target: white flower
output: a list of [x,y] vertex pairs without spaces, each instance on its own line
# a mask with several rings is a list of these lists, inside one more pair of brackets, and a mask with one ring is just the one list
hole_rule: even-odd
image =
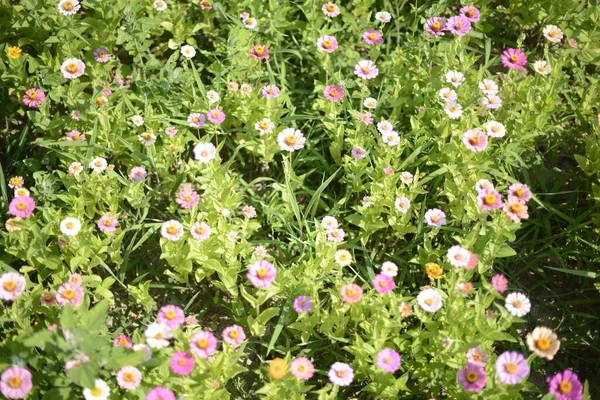
[[15,188],[14,193],[14,197],[30,197],[30,191],[25,188]]
[[335,260],[337,264],[343,267],[343,266],[347,266],[351,264],[353,259],[351,254],[348,250],[344,249],[341,249],[336,251],[335,256]]
[[505,128],[503,124],[496,121],[491,121],[486,124],[486,129],[488,136],[493,137],[499,138],[505,136]]
[[257,25],[257,21],[256,19],[251,17],[246,17],[248,18],[243,19],[243,24],[245,28],[251,29],[255,28]]
[[299,130],[292,128],[287,128],[280,132],[278,135],[277,141],[281,149],[287,151],[292,152],[303,148],[305,144],[306,140],[302,132]]
[[530,312],[531,306],[530,300],[523,293],[517,292],[513,292],[507,295],[506,300],[505,307],[512,315],[516,317],[520,317],[524,316]]
[[377,128],[379,132],[383,135],[383,134],[388,132],[393,131],[394,127],[389,121],[385,120],[381,120],[377,125]]
[[176,220],[170,220],[163,223],[161,227],[161,233],[162,237],[168,240],[172,241],[176,241],[180,240],[184,233],[183,225]]
[[446,102],[453,103],[457,100],[457,95],[455,91],[449,88],[442,88],[439,92],[439,96],[442,100]]
[[390,261],[386,261],[382,264],[381,268],[383,274],[393,278],[393,277],[397,276],[398,270],[398,266],[394,263]]
[[192,46],[188,45],[185,45],[181,47],[181,54],[185,57],[189,59],[193,58],[196,54],[196,50]]
[[450,264],[455,267],[464,267],[468,266],[471,257],[471,253],[466,249],[462,248],[461,246],[455,245],[448,250],[447,255]]
[[212,104],[218,102],[220,99],[220,95],[216,92],[217,91],[211,90],[207,92],[207,96],[209,104]]
[[400,173],[400,178],[401,182],[407,185],[412,183],[413,181],[414,175],[407,171],[404,171]]
[[327,233],[327,238],[329,241],[336,242],[341,242],[343,241],[346,234],[344,230],[339,228],[334,229],[330,230]]
[[388,23],[390,22],[392,17],[390,13],[385,11],[380,11],[375,14],[375,18],[379,21],[383,23]]
[[559,43],[563,38],[563,34],[562,30],[558,27],[554,25],[547,25],[543,30],[543,34],[546,38],[548,40],[553,43]]
[[486,95],[495,95],[499,92],[498,86],[493,80],[485,79],[483,81],[479,83],[479,87],[483,92]]
[[69,175],[71,176],[75,176],[79,174],[83,171],[83,166],[81,163],[77,162],[72,162],[74,163],[71,163],[68,169]]
[[132,347],[133,352],[134,351],[139,352],[143,351],[145,353],[145,357],[143,361],[144,362],[146,362],[152,359],[152,351],[148,345],[144,344],[137,344]]
[[134,125],[139,127],[143,125],[144,124],[144,120],[142,116],[138,115],[135,115],[132,117],[132,121]]
[[80,221],[76,218],[72,217],[66,217],[61,221],[60,225],[60,229],[63,234],[67,236],[74,236],[79,233],[81,229],[81,225]]
[[79,10],[80,10],[81,6],[78,0],[61,0],[58,5],[58,9],[63,15],[68,16],[76,14]]
[[227,218],[228,217],[231,215],[231,211],[225,208],[224,207],[221,211],[221,215]]
[[417,297],[417,301],[419,305],[424,311],[428,312],[433,313],[437,311],[441,308],[443,304],[441,295],[435,290],[431,288],[429,288],[421,291]]
[[167,3],[163,0],[155,0],[153,4],[153,6],[156,10],[160,12],[163,11],[167,8]]
[[484,98],[483,97],[482,104],[488,109],[496,109],[501,108],[502,104],[501,98],[495,95],[489,95]]
[[397,197],[395,201],[395,209],[402,213],[406,213],[409,209],[411,204],[410,200],[406,197],[404,196],[400,196],[402,197]]
[[377,107],[377,100],[371,97],[369,97],[365,99],[363,103],[364,107],[371,109],[373,109]]
[[455,71],[449,71],[446,75],[446,82],[451,83],[454,87],[458,87],[459,86],[463,83],[465,79],[463,74],[461,72]]
[[551,68],[550,64],[546,61],[542,60],[535,62],[533,67],[536,72],[542,75],[547,75],[551,72]]
[[398,133],[394,131],[387,131],[389,132],[382,133],[382,138],[383,142],[389,146],[393,146],[398,145],[400,141],[400,137]]
[[442,226],[446,224],[446,217],[445,213],[441,210],[436,208],[434,208],[427,211],[424,216],[424,221],[430,226],[434,227],[438,227]]
[[168,325],[157,323],[153,323],[148,326],[144,332],[148,346],[153,349],[161,349],[169,346],[170,344],[169,340],[173,337],[171,329]]
[[143,133],[138,136],[139,140],[144,146],[148,147],[153,145],[156,141],[156,135],[151,132],[145,132]]
[[259,131],[262,134],[272,133],[273,130],[275,126],[273,122],[268,118],[263,118],[262,120],[258,121],[255,125],[255,129]]
[[85,388],[83,389],[83,393],[85,400],[107,400],[110,395],[110,389],[107,383],[100,379],[96,379],[94,385],[93,389]]
[[208,163],[215,158],[216,154],[216,150],[215,146],[211,143],[203,142],[199,142],[194,148],[194,158],[198,161],[202,163]]
[[253,90],[251,86],[249,84],[245,83],[243,83],[240,88],[240,92],[241,90],[242,94],[247,95],[251,94]]
[[232,243],[234,243],[238,241],[239,239],[239,233],[235,231],[229,231],[226,235],[228,241],[229,241]]
[[336,218],[335,218],[331,216],[326,216],[321,220],[321,224],[324,229],[328,231],[338,228],[339,224]]
[[475,188],[477,192],[480,192],[484,190],[494,190],[494,186],[489,180],[485,179],[481,179],[476,182]]
[[96,172],[102,172],[106,169],[107,165],[107,160],[101,157],[98,157],[93,159],[90,163],[90,168],[91,168]]
[[460,104],[456,103],[447,103],[444,108],[445,113],[447,114],[450,119],[454,119],[454,120],[458,119],[462,116],[463,110],[462,112],[462,107]]

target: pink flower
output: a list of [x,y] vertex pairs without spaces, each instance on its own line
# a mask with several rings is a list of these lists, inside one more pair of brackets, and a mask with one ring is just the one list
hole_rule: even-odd
[[171,137],[174,137],[178,132],[177,128],[174,126],[171,125],[166,128],[165,129],[165,133]]
[[462,141],[465,146],[472,152],[480,152],[486,149],[488,144],[488,140],[487,136],[484,132],[477,128],[468,130],[463,134]]
[[118,385],[121,389],[128,390],[135,390],[141,383],[142,379],[142,375],[140,371],[136,367],[130,366],[126,366],[121,368],[118,372],[116,377]]
[[504,275],[500,274],[497,274],[492,277],[492,281],[491,282],[493,287],[497,292],[502,293],[506,291],[508,285],[508,281]]
[[250,52],[250,56],[254,58],[259,60],[264,59],[269,59],[269,50],[267,46],[266,45],[256,44],[251,48]]
[[372,114],[369,112],[367,112],[360,115],[360,119],[362,123],[368,126],[369,125],[373,124],[374,119]]
[[140,166],[136,166],[131,169],[129,176],[131,180],[136,181],[140,181],[145,179],[147,175],[147,172],[145,168]]
[[280,89],[275,85],[271,84],[263,87],[262,86],[261,92],[264,98],[266,99],[277,98],[280,93]]
[[169,363],[171,371],[177,375],[182,375],[186,376],[190,374],[193,370],[195,365],[195,361],[192,355],[184,351],[177,351],[171,356]]
[[191,234],[194,239],[201,241],[205,240],[209,238],[211,233],[211,229],[209,225],[203,222],[195,222],[190,229]]
[[344,230],[339,228],[327,231],[327,239],[332,242],[342,242],[344,239],[346,234]]
[[474,347],[474,348],[469,349],[466,355],[468,362],[482,366],[485,366],[486,362],[488,359],[486,352],[478,347]]
[[365,158],[367,153],[365,149],[361,147],[357,146],[356,146],[352,148],[351,153],[352,157],[356,159],[360,159]]
[[332,36],[325,35],[320,37],[317,41],[317,48],[321,51],[327,52],[330,53],[334,51],[338,48],[338,44],[337,39],[333,36]]
[[339,7],[340,6],[338,6],[332,2],[328,2],[328,3],[322,5],[322,10],[325,15],[329,17],[335,17],[339,15],[341,11]]
[[69,278],[68,282],[74,285],[77,285],[82,286],[82,284],[83,280],[81,275],[76,273],[72,273],[69,277]]
[[40,89],[36,88],[29,88],[25,93],[23,97],[23,103],[27,106],[31,108],[37,107],[42,104],[46,96],[44,92]]
[[430,17],[425,23],[425,31],[434,36],[443,36],[446,29],[446,22],[444,18],[438,17]]
[[196,316],[192,315],[190,315],[185,318],[185,324],[188,325],[196,325],[198,324],[198,320],[197,320]]
[[210,356],[216,352],[217,344],[217,338],[209,331],[202,330],[191,337],[190,347],[193,353],[197,356],[203,359],[206,359]]
[[100,47],[95,50],[93,54],[94,54],[95,60],[99,63],[105,63],[109,61],[110,60],[110,56],[109,51],[104,48]]
[[207,119],[212,123],[216,124],[220,124],[225,120],[226,116],[226,114],[220,109],[212,109],[207,112]]
[[391,373],[394,373],[400,366],[401,362],[401,358],[400,354],[396,351],[390,348],[384,348],[378,353],[376,358],[377,362],[377,366],[384,371]]
[[354,378],[354,371],[349,364],[339,362],[335,362],[330,368],[328,375],[330,382],[334,385],[343,386],[347,386],[351,384]]
[[157,317],[157,322],[166,325],[172,329],[178,329],[183,325],[185,317],[184,312],[181,308],[174,305],[164,305],[159,311]]
[[484,212],[498,209],[502,207],[502,198],[499,192],[492,189],[486,189],[478,193],[477,198],[477,202]]
[[113,341],[113,346],[116,347],[123,347],[129,349],[133,347],[133,343],[130,337],[125,334],[118,334]]
[[376,45],[382,43],[383,39],[383,38],[381,33],[375,30],[371,29],[364,32],[362,36],[362,40],[369,45]]
[[266,288],[270,287],[273,282],[276,278],[277,272],[272,263],[264,260],[260,260],[255,262],[249,266],[248,270],[247,277],[255,287],[262,287]]
[[118,220],[113,216],[108,215],[104,215],[98,220],[97,225],[101,232],[112,232],[116,230],[116,228],[119,224]]
[[58,305],[63,306],[69,304],[74,307],[79,306],[83,300],[84,294],[84,290],[80,285],[76,285],[71,283],[64,283],[58,289],[56,298]]
[[323,93],[325,97],[328,101],[335,102],[341,100],[344,96],[344,91],[342,87],[337,85],[327,85],[324,90]]
[[44,292],[40,297],[40,303],[43,305],[47,306],[51,306],[55,304],[56,302],[56,297],[54,293],[50,292]]
[[112,90],[109,88],[105,88],[102,90],[102,94],[105,96],[108,96],[112,94]]
[[205,117],[203,114],[199,113],[192,113],[188,115],[187,122],[188,122],[190,127],[197,128],[199,128],[203,126],[205,122]]
[[469,261],[467,265],[467,266],[463,267],[466,269],[464,270],[469,270],[473,269],[477,266],[478,262],[478,258],[476,254],[472,252],[469,251],[470,255]]
[[70,58],[63,62],[60,69],[66,79],[75,79],[83,75],[86,67],[84,63],[80,60],[75,58]]
[[363,79],[374,79],[378,75],[379,71],[376,66],[374,62],[370,60],[361,60],[355,65],[354,74],[359,77]]
[[290,368],[291,374],[298,379],[303,380],[307,380],[311,379],[314,374],[314,367],[311,361],[304,357],[298,357],[291,361]]
[[524,201],[520,200],[516,197],[509,197],[507,201],[503,204],[503,210],[506,214],[507,218],[514,222],[518,223],[525,219],[529,219],[528,211],[528,207]]
[[25,398],[32,388],[32,374],[28,369],[17,366],[11,366],[3,371],[0,377],[0,391],[2,395],[9,399],[21,399]]
[[245,217],[252,218],[256,217],[257,213],[256,214],[256,210],[253,206],[249,205],[245,205],[242,209],[242,213]]
[[465,6],[460,9],[460,14],[467,18],[470,22],[478,22],[480,19],[480,13],[478,9],[476,7],[472,6]]
[[191,189],[184,189],[179,192],[176,201],[183,209],[192,209],[198,204],[199,200],[199,196],[197,192]]
[[236,347],[240,345],[246,338],[245,332],[241,326],[236,325],[232,325],[225,328],[222,333],[222,337],[224,341],[232,347]]
[[454,16],[449,18],[446,24],[447,30],[454,34],[461,36],[468,34],[471,30],[471,23],[463,14],[458,16]]
[[13,198],[9,205],[9,213],[15,217],[28,218],[33,212],[35,208],[35,201],[31,197],[27,196],[21,196]]
[[162,387],[155,387],[149,391],[146,395],[146,399],[144,400],[176,400],[176,397],[174,393],[170,390],[166,388]]
[[527,202],[532,198],[531,192],[526,184],[516,183],[509,186],[508,191],[508,197],[515,197],[519,200]]
[[524,53],[518,49],[511,48],[504,50],[501,55],[501,59],[503,66],[510,69],[514,69],[525,70],[525,66],[527,63],[527,59]]
[[85,134],[82,133],[76,129],[75,129],[66,133],[66,140],[69,141],[85,141]]
[[486,386],[487,382],[487,377],[485,369],[481,366],[477,364],[471,363],[467,363],[466,368],[457,372],[457,378],[459,382],[463,387],[465,391],[472,392],[478,392]]
[[384,294],[394,290],[395,286],[394,280],[390,276],[383,274],[379,274],[374,277],[373,281],[373,285],[376,291],[381,294]]
[[340,294],[343,302],[350,304],[353,304],[361,300],[363,293],[362,288],[356,284],[352,283],[353,284],[347,284],[343,286],[340,290]]
[[23,293],[26,287],[26,281],[24,276],[18,273],[12,272],[6,272],[0,276],[0,299],[4,300],[13,301]]

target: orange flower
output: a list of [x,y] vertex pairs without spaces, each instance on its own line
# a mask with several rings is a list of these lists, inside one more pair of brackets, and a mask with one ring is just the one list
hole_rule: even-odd
[[277,380],[283,379],[287,372],[287,365],[285,361],[281,358],[277,357],[270,362],[269,369],[269,373],[272,379]]
[[443,275],[443,271],[441,267],[436,263],[428,263],[425,265],[425,269],[426,273],[430,279],[439,279]]

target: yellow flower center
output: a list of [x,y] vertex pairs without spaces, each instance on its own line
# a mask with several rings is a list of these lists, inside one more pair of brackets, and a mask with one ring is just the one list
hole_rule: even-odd
[[47,302],[49,302],[53,300],[53,298],[51,294],[50,293],[46,293],[45,295],[44,293],[44,300]]
[[332,41],[328,39],[327,39],[323,41],[322,46],[323,48],[328,49],[332,47]]
[[379,286],[382,288],[386,288],[388,285],[387,281],[383,280],[379,282]]
[[33,100],[37,99],[38,95],[37,96],[37,92],[33,91],[28,94],[29,98]]
[[91,389],[91,394],[95,397],[101,396],[102,392],[101,388],[97,387],[95,387],[92,391]]
[[515,192],[515,193],[518,197],[522,197],[524,194],[524,189],[521,187],[519,187]]
[[513,307],[518,308],[516,309],[520,309],[522,306],[522,302],[520,300],[516,300],[514,301],[513,302]]
[[200,235],[204,234],[205,230],[206,229],[202,226],[198,226],[196,229],[196,233]]
[[6,281],[3,285],[4,289],[10,292],[14,291],[15,290],[17,285],[15,281]]
[[101,167],[103,164],[101,160],[97,160],[95,163],[96,168],[97,167]]
[[336,6],[333,4],[328,4],[326,7],[328,12],[332,13],[333,12],[336,10]]
[[172,225],[168,226],[166,230],[167,232],[168,233],[172,235],[173,234],[177,233],[177,227]]
[[158,2],[157,0],[156,6],[159,8],[163,7],[164,3],[163,2],[159,0]]
[[345,376],[346,372],[343,370],[337,370],[336,373],[337,377],[342,378]]
[[236,329],[230,331],[229,336],[230,338],[235,339],[239,337],[239,333]]
[[206,348],[208,345],[208,340],[204,338],[202,339],[201,339],[196,342],[197,346],[201,349],[206,349]]
[[16,206],[17,210],[22,211],[26,210],[27,206],[27,204],[23,201],[19,201]]
[[464,26],[463,25],[462,21],[457,21],[455,24],[455,28],[458,29],[460,29]]
[[290,146],[294,146],[297,142],[296,137],[293,135],[288,135],[285,140],[286,144]]
[[434,299],[432,298],[428,298],[424,300],[425,304],[429,306],[430,306],[434,303]]
[[165,317],[170,320],[174,319],[176,316],[176,315],[175,311],[171,310],[169,310],[165,313]]
[[334,97],[338,95],[338,93],[337,89],[333,88],[332,87],[329,91],[329,95],[333,97]]
[[562,380],[559,386],[560,391],[564,394],[567,394],[571,393],[572,389],[572,384],[570,381]]
[[8,381],[10,387],[15,389],[20,387],[22,382],[21,378],[17,376],[12,376]]
[[71,221],[67,221],[65,225],[67,229],[73,229],[75,224],[73,224],[75,223]]
[[475,361],[481,361],[482,358],[481,355],[482,354],[476,353],[474,354],[472,355],[474,356],[472,356]]
[[470,144],[475,145],[479,144],[480,142],[480,137],[479,135],[475,135],[469,138],[469,140]]
[[77,64],[72,62],[73,63],[70,63],[66,66],[66,70],[70,73],[74,73],[76,72],[78,68],[77,69]]
[[119,340],[119,344],[124,346],[125,345],[127,344],[127,339],[125,337],[121,337]]
[[376,40],[377,38],[377,34],[375,33],[370,33],[368,36],[370,40]]
[[109,227],[112,225],[112,220],[108,218],[104,220],[104,226]]
[[178,360],[178,365],[181,366],[185,366],[187,363],[187,359],[184,357],[183,357]]
[[522,209],[523,207],[520,203],[516,203],[511,205],[511,211],[515,213],[519,213]]
[[194,123],[198,123],[199,121],[199,117],[195,116],[192,118],[192,120]]
[[484,199],[484,203],[487,205],[492,205],[496,203],[496,197],[495,195],[490,193],[490,194],[485,195]]
[[518,60],[518,56],[516,54],[512,54],[514,55],[511,55],[509,59],[514,63],[516,63]]
[[371,71],[371,67],[367,65],[366,65],[362,67],[363,72],[366,73],[370,73]]
[[473,383],[477,381],[478,377],[477,373],[476,373],[473,371],[469,371],[466,375],[466,379],[469,383]]
[[259,46],[255,47],[255,54],[260,55],[264,54],[264,50],[265,51],[263,46]]
[[473,17],[474,15],[474,10],[472,8],[468,8],[466,12],[465,11],[465,16],[469,18]]
[[155,339],[161,340],[162,338],[163,340],[163,335],[162,333],[158,333],[155,335]]
[[135,378],[133,373],[131,372],[125,372],[122,377],[123,381],[128,382],[133,382]]
[[431,217],[431,221],[435,223],[437,223],[440,219],[441,218],[437,215],[435,215]]
[[74,3],[71,1],[67,1],[63,3],[63,8],[65,11],[69,11],[73,10],[74,6]]
[[297,368],[297,371],[302,373],[303,372],[306,370],[306,366],[304,364],[300,364]]
[[536,347],[541,350],[546,350],[550,347],[551,343],[549,339],[547,338],[541,338],[536,341]]
[[352,297],[354,297],[356,294],[356,292],[354,288],[350,287],[351,288],[346,289],[346,292],[347,296]]
[[256,273],[258,278],[262,278],[261,279],[267,276],[267,270],[263,267],[262,267],[258,269],[257,273]]
[[514,362],[509,362],[505,364],[505,371],[510,374],[514,374],[516,373],[518,369],[518,365]]
[[69,300],[75,297],[75,291],[72,289],[67,289],[63,291],[62,295],[65,299]]

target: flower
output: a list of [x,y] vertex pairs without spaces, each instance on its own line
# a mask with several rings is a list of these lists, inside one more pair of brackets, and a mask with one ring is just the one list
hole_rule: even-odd
[[97,157],[97,158],[92,159],[90,163],[90,168],[92,168],[94,172],[98,172],[99,173],[104,171],[107,167],[107,160],[101,157]]
[[153,2],[153,6],[157,11],[161,12],[167,9],[167,3],[163,0],[156,0]]
[[479,83],[479,87],[485,95],[495,95],[499,92],[498,86],[493,80],[485,79],[483,81]]
[[468,362],[464,370],[459,370],[457,373],[457,378],[464,390],[471,392],[477,392],[484,388],[487,383],[487,376],[484,368],[477,364]]
[[405,302],[403,302],[399,305],[398,310],[398,311],[402,317],[406,318],[411,316],[412,314],[412,307],[409,303]]
[[266,99],[276,98],[278,97],[280,93],[280,89],[275,85],[274,84],[270,84],[263,87],[261,89],[262,96]]
[[113,341],[113,346],[116,347],[132,348],[133,347],[133,343],[130,337],[125,334],[118,334]]
[[473,285],[469,282],[461,282],[456,284],[456,290],[457,294],[462,295],[469,295],[473,290]]
[[176,241],[180,240],[184,233],[183,225],[176,220],[168,220],[162,224],[161,229],[161,233],[162,237],[170,241]]
[[101,48],[97,48],[94,52],[95,60],[100,63],[105,63],[109,61],[110,60],[110,56],[109,51],[104,48],[100,47]]
[[116,377],[118,385],[121,389],[128,390],[135,390],[141,384],[142,378],[142,374],[138,368],[131,366],[123,366],[117,373],[117,377]]
[[264,59],[268,59],[270,58],[269,54],[269,50],[267,46],[265,45],[260,44],[256,44],[251,48],[250,52],[250,56],[255,59],[259,60]]
[[145,146],[148,147],[153,145],[156,141],[156,135],[151,132],[145,132],[141,134],[140,134],[138,138],[141,143]]
[[363,103],[364,107],[371,109],[375,109],[377,106],[377,100],[371,97],[369,97],[365,99]]
[[464,268],[467,270],[470,270],[475,268],[477,266],[478,262],[478,258],[476,254],[472,252],[470,252],[470,257],[468,265]]
[[199,201],[199,195],[195,190],[191,189],[184,189],[180,191],[179,190],[176,201],[180,206],[181,208],[186,209],[191,209],[195,207]]
[[329,231],[330,230],[337,229],[339,225],[337,219],[331,216],[326,216],[322,218],[321,223],[322,227],[327,230]]
[[189,45],[185,45],[181,47],[180,51],[182,55],[186,58],[190,59],[194,57],[196,55],[196,51],[195,48]]
[[81,275],[76,273],[74,273],[70,275],[68,282],[72,284],[81,286],[83,283],[83,279]]
[[74,236],[79,233],[81,229],[81,225],[80,221],[76,218],[72,217],[65,217],[60,223],[60,229],[63,234],[67,236]]
[[335,362],[330,368],[328,372],[328,376],[331,383],[335,385],[342,386],[347,386],[351,384],[353,380],[354,376],[354,372],[352,368],[348,364],[340,362]]
[[351,153],[352,157],[356,159],[361,159],[365,158],[367,154],[365,149],[361,147],[357,146],[356,146],[352,148]]
[[14,272],[4,272],[0,277],[0,299],[9,301],[13,301],[23,293],[26,287],[26,281],[24,276],[18,273]]
[[137,344],[132,347],[133,351],[138,352],[143,352],[145,353],[145,357],[143,361],[141,362],[146,362],[152,359],[152,351],[148,345],[144,344]]
[[155,387],[149,391],[146,395],[146,400],[176,400],[176,397],[173,391],[163,387]]
[[15,176],[11,178],[10,179],[8,184],[9,188],[14,189],[22,187],[24,184],[24,179],[20,176]]
[[190,374],[194,368],[195,364],[195,361],[192,355],[184,351],[177,351],[170,357],[169,364],[171,371],[177,375],[181,375],[186,376]]
[[307,380],[311,379],[314,374],[314,367],[311,361],[304,357],[298,357],[291,361],[290,368],[291,374],[298,379],[303,380]]
[[309,297],[303,296],[297,296],[293,302],[293,306],[297,313],[301,313],[308,312],[312,309],[313,303],[312,305],[312,301]]
[[353,304],[361,300],[363,293],[362,288],[356,284],[352,283],[353,284],[347,284],[341,287],[340,292],[341,297],[343,302],[350,304]]
[[449,249],[447,253],[447,257],[451,265],[455,267],[464,267],[468,266],[471,257],[471,253],[467,250],[460,246],[456,245]]
[[455,87],[459,87],[465,80],[464,76],[461,72],[457,71],[450,71],[446,73],[445,77],[447,82],[451,84]]
[[396,210],[402,213],[406,213],[409,209],[411,204],[410,200],[406,197],[404,196],[400,196],[402,197],[397,197],[395,201],[395,206]]
[[56,296],[54,293],[50,292],[44,292],[40,297],[40,303],[45,306],[51,306],[55,304],[56,302]]
[[503,51],[501,55],[501,60],[504,67],[511,69],[515,69],[524,70],[524,67],[527,63],[527,59],[525,55],[521,50],[513,48],[508,49]]
[[384,133],[382,133],[382,141],[389,146],[393,146],[398,145],[400,141],[400,137],[398,133],[394,131],[388,131]]
[[190,127],[195,128],[199,128],[203,126],[205,122],[205,117],[203,114],[199,113],[192,113],[188,115],[187,122],[188,122]]
[[14,60],[20,58],[22,51],[20,47],[18,46],[8,46],[6,51],[9,58]]
[[513,385],[520,383],[529,373],[530,368],[524,356],[518,352],[506,351],[500,355],[496,361],[495,366],[497,376],[499,381],[506,384]]
[[254,248],[254,252],[256,256],[260,258],[264,258],[269,257],[269,254],[267,250],[264,246],[259,245]]
[[338,48],[338,42],[337,40],[334,36],[324,35],[318,39],[316,43],[318,50],[323,51],[328,53],[332,53],[334,51]]
[[59,12],[66,16],[74,15],[75,14],[80,10],[81,6],[78,0],[61,0],[58,5],[58,8]]
[[440,17],[432,17],[427,19],[424,26],[425,31],[434,36],[443,36],[444,32],[447,28],[445,19]]
[[445,213],[441,210],[436,208],[428,209],[424,216],[424,220],[427,225],[434,227],[439,227],[447,224],[446,217]]
[[404,171],[400,173],[400,179],[402,183],[408,185],[412,183],[413,181],[414,175],[407,171]]
[[228,231],[226,235],[228,241],[232,243],[236,243],[239,239],[239,233],[235,231]]
[[436,263],[431,262],[426,264],[425,265],[425,271],[427,275],[430,279],[437,279],[441,278],[443,274],[443,270],[440,265]]
[[563,33],[561,29],[555,25],[548,25],[543,28],[543,34],[546,39],[552,43],[559,43],[563,38]]
[[157,315],[157,322],[165,325],[172,329],[178,329],[183,325],[185,316],[184,312],[181,308],[174,305],[164,305],[159,311]]
[[272,263],[265,260],[260,260],[255,262],[248,267],[247,277],[255,287],[262,287],[266,288],[270,287],[273,282],[276,278],[277,272]]
[[373,61],[369,60],[361,60],[355,65],[354,72],[355,75],[363,79],[373,79],[378,75],[379,71],[376,65]]
[[[61,71],[66,79],[75,79],[83,75],[86,67],[84,63],[80,60],[76,58],[71,58],[64,61],[61,66]],[[67,2],[70,0],[66,0]],[[71,1],[77,1],[73,0]]]
[[256,217],[257,214],[255,209],[253,206],[249,205],[245,205],[242,209],[242,212],[245,217],[252,218]]
[[392,167],[388,166],[383,168],[383,173],[388,176],[389,176],[393,175],[394,171]]
[[342,229],[337,228],[339,229],[333,229],[327,232],[327,240],[334,242],[341,242],[344,240],[345,236],[345,231]]
[[205,240],[209,238],[211,233],[211,229],[209,225],[203,222],[195,222],[190,229],[190,232],[193,238],[197,240],[201,241]]
[[543,327],[536,327],[532,332],[527,334],[526,340],[529,350],[535,353],[537,356],[551,360],[558,351],[560,347],[560,340],[558,340],[557,336],[551,329],[541,326]]
[[492,277],[491,283],[493,288],[498,292],[501,293],[506,292],[508,284],[508,281],[504,275],[500,274],[497,274]]
[[378,352],[376,357],[377,363],[378,368],[379,368],[386,372],[393,373],[398,369],[401,363],[401,358],[400,354],[396,351],[390,348],[385,348]]
[[521,220],[530,218],[529,217],[527,204],[524,201],[520,200],[516,197],[510,197],[504,202],[503,209],[508,219],[516,223],[522,222]]
[[449,18],[446,23],[446,29],[452,33],[461,36],[468,34],[471,30],[471,24],[470,20],[463,15],[454,16]]
[[469,349],[466,354],[466,357],[469,363],[470,363],[484,367],[489,357],[487,356],[486,352],[478,347],[474,347],[474,348]]
[[42,104],[46,96],[44,92],[40,89],[36,88],[31,88],[26,90],[23,98],[23,103],[27,106],[31,108],[35,108]]
[[578,48],[578,43],[575,39],[571,38],[567,40],[567,42],[570,47],[573,48]]
[[446,103],[444,110],[448,117],[455,120],[459,119],[462,115],[463,114],[462,107],[460,104],[456,103]]
[[346,266],[350,265],[352,262],[352,256],[350,252],[348,250],[344,249],[339,249],[341,250],[337,250],[334,257],[337,264],[343,267]]
[[81,163],[77,162],[74,162],[70,164],[68,170],[70,176],[75,176],[80,174],[83,170],[83,166]]
[[396,276],[397,276],[398,270],[398,266],[394,263],[390,261],[386,261],[384,262],[383,262],[381,267],[382,271],[382,274],[386,275],[392,278]]
[[241,326],[236,325],[232,325],[225,328],[222,333],[222,337],[224,341],[232,347],[236,347],[240,345],[246,338],[245,332]]
[[69,304],[74,307],[78,306],[82,303],[84,296],[84,289],[79,285],[67,282],[61,285],[57,291],[56,300],[59,306],[63,306]]
[[202,163],[208,163],[213,160],[216,156],[216,150],[215,146],[211,143],[205,142],[201,142],[195,145],[193,152],[194,152],[194,158],[198,161]]
[[303,148],[305,144],[306,140],[302,132],[294,128],[287,128],[278,133],[277,141],[279,145],[282,150],[292,152]]
[[428,288],[421,291],[417,297],[417,302],[422,309],[427,312],[433,313],[437,311],[442,307],[443,303],[441,295],[434,289]]
[[485,179],[481,179],[477,181],[475,185],[475,188],[477,192],[480,192],[484,190],[494,190],[494,186],[489,180]]
[[273,130],[275,126],[273,122],[268,118],[264,118],[261,120],[255,123],[255,129],[259,131],[261,135],[264,134],[272,133]]
[[145,168],[141,166],[136,166],[131,169],[129,176],[131,180],[136,181],[140,181],[145,179],[147,175],[147,172]]
[[24,218],[28,218],[33,212],[35,208],[35,201],[31,197],[27,196],[20,196],[13,198],[9,205],[9,213],[16,217]]
[[498,138],[506,136],[505,135],[505,128],[503,124],[496,121],[489,121],[486,125],[487,136]]
[[287,363],[281,357],[276,357],[270,362],[269,367],[269,374],[273,380],[279,380],[284,378],[287,372]]
[[506,309],[515,317],[521,317],[529,313],[531,306],[530,300],[523,293],[517,292],[512,292],[506,297],[505,304]]
[[204,10],[210,10],[212,9],[212,5],[210,4],[209,0],[201,0],[199,4],[203,11]]
[[372,124],[373,122],[373,116],[370,112],[366,112],[366,113],[361,114],[359,118],[363,124],[367,125],[367,126]]
[[377,125],[377,129],[382,135],[386,133],[391,132],[393,131],[394,127],[392,123],[386,120],[381,120]]
[[539,60],[534,63],[533,67],[536,72],[542,75],[548,75],[551,71],[552,70],[550,65],[547,61],[543,60]]
[[495,190],[491,189],[487,189],[479,192],[477,196],[477,202],[484,212],[490,211],[502,208],[502,198],[499,192]]
[[245,83],[243,85],[242,83],[240,90],[243,95],[247,95],[251,94],[253,89],[252,88],[249,84]]
[[341,11],[340,10],[339,6],[331,2],[327,2],[329,3],[323,4],[322,8],[321,8],[324,14],[329,17],[335,17],[339,15]]
[[547,378],[550,393],[558,400],[581,400],[583,397],[583,387],[577,375],[570,370],[565,370],[565,371],[558,373],[551,378]]
[[381,294],[385,294],[395,289],[395,283],[392,277],[384,274],[377,274],[374,278],[372,283],[376,291]]
[[508,191],[508,197],[514,197],[522,201],[527,202],[531,199],[532,195],[530,190],[526,184],[518,183],[514,183],[509,186]]
[[113,216],[108,215],[104,215],[97,221],[97,225],[101,232],[112,232],[116,230],[116,228],[119,224],[118,220]]
[[229,83],[228,81],[227,87],[229,91],[236,92],[239,90],[239,84],[234,81],[230,81]]
[[66,137],[65,140],[70,141],[84,141],[86,140],[85,136],[86,135],[75,129],[66,133]]
[[484,132],[477,128],[473,129],[470,129],[463,133],[462,142],[471,152],[480,152],[486,149],[488,144],[488,140],[487,136]]
[[444,101],[448,103],[453,103],[457,100],[457,95],[455,91],[449,88],[441,88],[439,92],[439,97]]
[[100,379],[96,379],[94,383],[94,387],[90,389],[91,388],[83,388],[83,395],[86,400],[105,400],[109,399],[110,393],[110,388],[104,380]]
[[169,346],[170,344],[169,340],[173,337],[171,328],[165,324],[157,323],[153,323],[148,326],[144,332],[148,346],[153,349],[161,349]]
[[341,100],[344,96],[344,91],[342,87],[338,85],[327,85],[324,90],[323,93],[325,97],[328,101],[335,102]]
[[376,21],[377,20],[383,23],[388,23],[390,22],[392,17],[390,13],[385,11],[380,11],[375,14]]
[[383,37],[381,33],[375,30],[371,29],[364,32],[363,33],[362,38],[363,42],[367,43],[369,45],[376,45],[382,43],[383,39]]
[[213,90],[209,90],[206,95],[208,100],[209,104],[212,104],[217,102],[220,100],[220,96],[217,92]]
[[459,10],[460,14],[467,18],[470,22],[478,22],[480,19],[480,13],[478,9],[476,7],[472,6],[467,6],[463,7]]
[[245,28],[251,29],[255,28],[257,25],[257,21],[256,19],[251,17],[244,18],[242,22]]
[[502,106],[502,102],[501,98],[495,95],[487,95],[486,97],[482,99],[482,104],[485,108],[490,109],[497,109],[501,107]]

